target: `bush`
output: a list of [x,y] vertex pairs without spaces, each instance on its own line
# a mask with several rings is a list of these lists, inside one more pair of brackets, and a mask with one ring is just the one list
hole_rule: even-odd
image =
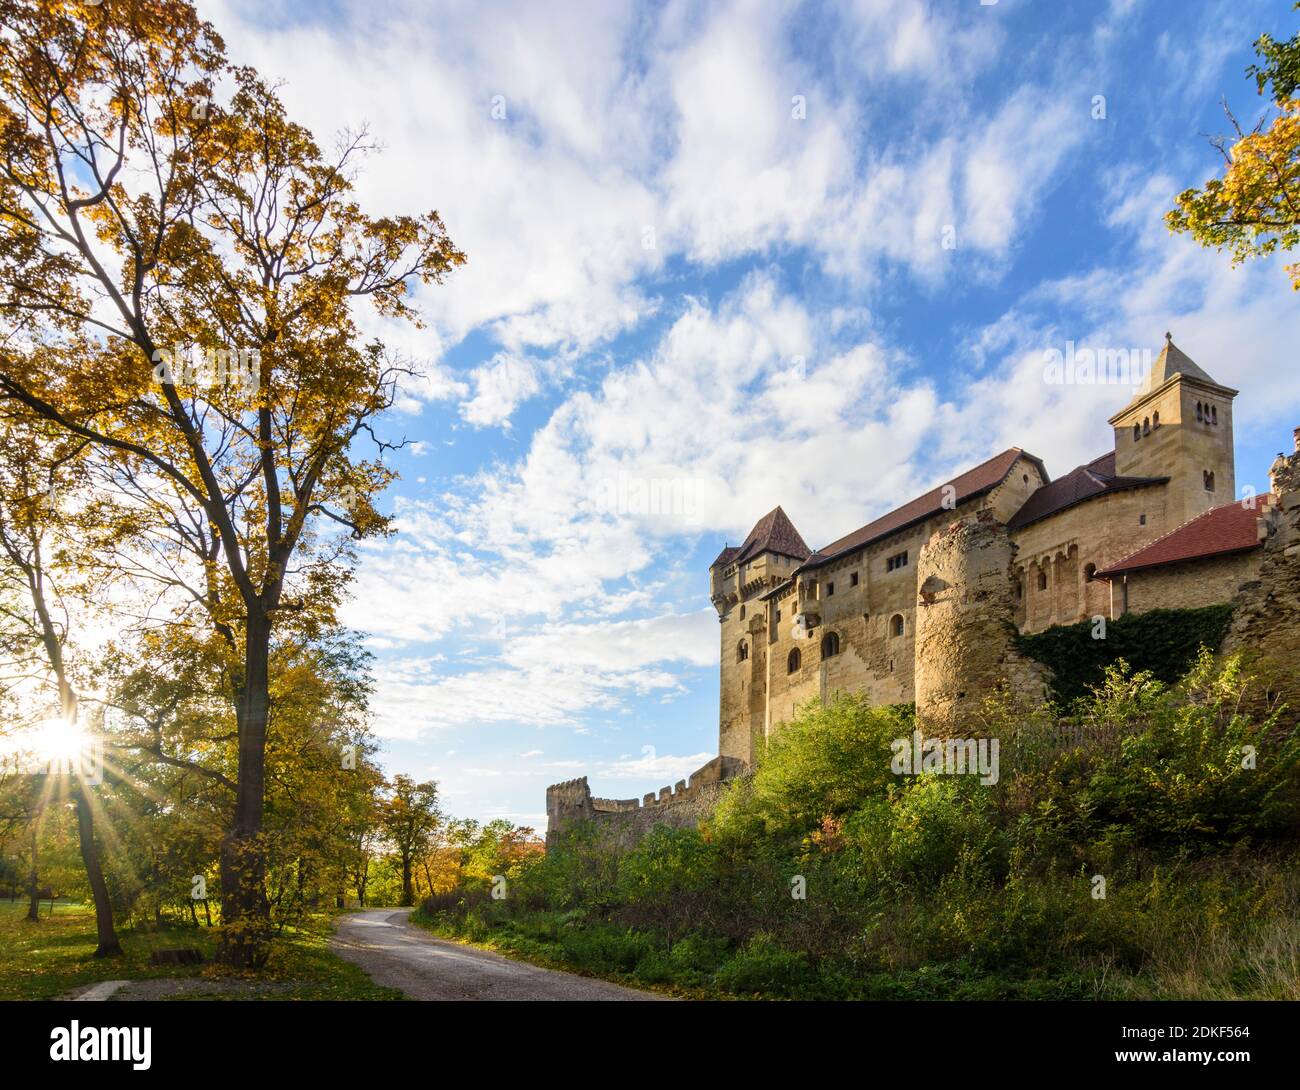
[[725,990],[737,995],[759,995],[781,997],[796,997],[802,992],[812,989],[815,983],[815,975],[806,954],[783,948],[771,934],[760,932],[752,937],[716,974],[716,983]]
[[[1299,958],[1293,936],[1300,911],[1300,877],[1293,877],[1300,841],[1300,735],[1293,721],[1248,713],[1247,684],[1234,660],[1220,665],[1204,652],[1177,686],[1115,664],[1065,723],[1048,707],[1031,713],[991,703],[979,732],[1005,740],[998,784],[984,786],[975,776],[893,775],[890,744],[914,726],[906,708],[872,708],[861,698],[839,697],[826,707],[808,706],[775,739],[753,775],[732,788],[701,831],[657,828],[630,850],[613,847],[592,824],[574,829],[522,867],[507,903],[463,890],[425,903],[463,933],[597,973],[632,975],[640,981],[777,997],[1038,998],[1294,996],[1288,976]],[[1093,898],[1095,875],[1106,878],[1106,898]]]

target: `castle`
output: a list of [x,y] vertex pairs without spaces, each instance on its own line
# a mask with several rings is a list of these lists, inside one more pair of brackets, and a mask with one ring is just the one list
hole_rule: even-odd
[[1009,449],[819,549],[811,549],[780,506],[761,518],[739,547],[725,547],[710,567],[710,598],[720,616],[720,756],[690,779],[640,801],[593,799],[584,777],[548,789],[548,820],[552,831],[575,818],[617,817],[620,827],[634,831],[659,821],[683,825],[695,820],[729,778],[751,766],[773,732],[807,701],[839,691],[866,693],[874,704],[915,703],[919,719],[933,723],[956,722],[998,686],[1041,697],[1042,671],[1016,653],[1010,635],[1125,613],[1232,602],[1238,607],[1224,649],[1267,647],[1281,673],[1300,676],[1300,455],[1280,455],[1270,472],[1272,493],[1237,496],[1232,417],[1235,390],[1215,381],[1166,336],[1166,344],[1129,403],[1110,417],[1114,448],[1052,481],[1041,459],[1019,448]]

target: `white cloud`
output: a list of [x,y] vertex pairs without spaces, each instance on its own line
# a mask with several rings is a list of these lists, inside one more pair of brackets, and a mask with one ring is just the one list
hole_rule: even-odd
[[499,353],[488,363],[474,370],[472,376],[475,390],[474,397],[461,405],[461,413],[465,420],[476,425],[508,425],[509,418],[519,404],[538,392],[540,386],[535,369],[529,361]]

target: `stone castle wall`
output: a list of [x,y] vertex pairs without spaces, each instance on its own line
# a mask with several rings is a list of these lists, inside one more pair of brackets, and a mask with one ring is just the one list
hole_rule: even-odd
[[638,799],[618,800],[592,797],[586,776],[547,787],[547,840],[579,821],[594,821],[607,841],[620,844],[633,844],[657,824],[690,829],[710,813],[729,783],[745,771],[744,763],[721,755],[708,762],[686,779]]
[[[1014,633],[1126,612],[1106,581],[1089,579],[1087,567],[1104,568],[1181,524],[1188,509],[1212,497],[1176,498],[1192,486],[1172,481],[1127,489],[1077,505],[1013,532],[1004,523],[1025,497],[1003,489],[804,573],[786,586],[787,572],[757,563],[729,574],[734,586],[714,587],[722,631],[720,756],[677,785],[637,800],[594,799],[584,778],[553,786],[547,791],[548,835],[577,821],[592,820],[615,842],[633,843],[657,823],[690,828],[709,813],[731,780],[745,773],[771,736],[806,700],[830,698],[836,691],[865,692],[875,704],[915,701],[918,719],[934,730],[962,723],[995,688],[1032,701],[1044,695],[1044,669],[1015,650]],[[1260,550],[1131,573],[1127,612],[1232,603],[1233,619],[1222,653],[1242,652],[1275,700],[1286,700],[1293,718],[1300,709],[1300,428],[1295,431],[1295,452],[1279,456],[1270,471],[1273,500],[1259,509]],[[1218,470],[1230,481],[1230,412],[1224,408],[1222,431],[1196,440],[1226,460]],[[1031,493],[1041,482],[1025,463],[1009,475],[1009,485]],[[811,613],[819,619],[807,638],[794,639],[794,615]],[[889,571],[886,558],[907,551],[908,566]],[[1126,424],[1117,429],[1117,444],[1132,440]],[[823,642],[833,632],[838,649]]]
[[1300,427],[1294,433],[1294,451],[1289,455],[1280,454],[1270,470],[1273,503],[1261,512],[1260,529],[1263,547],[1257,578],[1245,584],[1234,600],[1233,619],[1223,647],[1224,653],[1240,652],[1251,671],[1257,674],[1272,695],[1288,704],[1288,717],[1293,720],[1300,711]]
[[1041,670],[1014,649],[1014,547],[1009,533],[990,510],[982,510],[973,518],[961,520],[934,533],[919,554],[917,568],[919,602],[916,611],[915,699],[918,723],[934,731],[957,726],[974,715],[991,692],[1005,689],[1021,697],[1040,700],[1044,691]]

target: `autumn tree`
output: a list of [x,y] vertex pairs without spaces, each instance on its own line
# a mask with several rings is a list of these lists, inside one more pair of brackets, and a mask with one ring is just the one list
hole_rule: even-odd
[[237,967],[263,964],[269,935],[264,820],[272,647],[330,623],[350,570],[352,541],[388,530],[372,499],[391,479],[374,421],[392,404],[405,371],[378,340],[360,335],[355,308],[367,302],[382,319],[417,320],[407,297],[413,282],[434,283],[463,260],[436,215],[372,217],[352,197],[358,159],[369,150],[363,135],[345,136],[331,155],[287,116],[276,92],[251,69],[228,62],[218,33],[182,0],[118,0],[98,6],[41,0],[0,0],[0,317],[9,327],[0,331],[0,395],[108,454],[126,486],[152,505],[148,525],[166,525],[167,574],[178,608],[200,612],[226,657],[233,685],[237,738],[233,812],[221,849],[222,960]]
[[416,783],[410,776],[398,774],[393,780],[382,811],[383,826],[400,862],[401,878],[401,905],[414,905],[413,868],[415,863],[429,848],[434,834],[443,818],[439,809],[437,784],[433,782]]
[[[1259,94],[1268,95],[1274,108],[1247,132],[1224,104],[1234,135],[1212,141],[1224,160],[1223,177],[1209,179],[1201,189],[1191,188],[1181,193],[1165,220],[1172,232],[1186,232],[1204,246],[1231,252],[1234,266],[1250,258],[1290,251],[1300,244],[1300,98],[1295,95],[1300,82],[1300,33],[1281,43],[1264,34],[1254,44],[1262,63],[1250,66],[1246,72],[1255,77]],[[1300,262],[1286,266],[1294,288],[1300,291]]]
[[[0,623],[6,630],[13,663],[27,670],[35,702],[47,687],[52,687],[57,697],[58,718],[71,732],[82,728],[83,715],[67,658],[68,641],[73,625],[59,574],[68,570],[67,550],[74,520],[65,513],[65,494],[76,494],[78,482],[85,488],[80,456],[86,445],[83,439],[64,435],[59,442],[42,433],[47,430],[28,419],[16,418],[11,408],[0,415],[5,427],[5,443],[0,448],[0,581],[10,590],[8,607],[0,608]],[[114,926],[112,909],[95,834],[95,799],[79,754],[67,770],[55,770],[70,786],[76,811],[79,845],[97,922],[96,958],[123,954]]]
[[[272,649],[269,673],[273,681],[267,751],[267,798],[263,838],[266,846],[268,903],[274,926],[284,927],[323,897],[337,899],[351,883],[352,835],[359,822],[378,832],[377,806],[383,778],[374,761],[375,744],[368,731],[369,657],[353,633],[339,629],[318,633],[309,644],[281,639]],[[199,627],[169,626],[149,628],[128,640],[115,641],[105,652],[101,682],[116,713],[117,725],[112,742],[116,763],[142,793],[141,810],[156,828],[138,837],[156,869],[145,899],[156,903],[178,893],[207,869],[207,847],[221,840],[215,829],[228,823],[237,795],[238,732],[230,696],[233,678],[220,642]]]

